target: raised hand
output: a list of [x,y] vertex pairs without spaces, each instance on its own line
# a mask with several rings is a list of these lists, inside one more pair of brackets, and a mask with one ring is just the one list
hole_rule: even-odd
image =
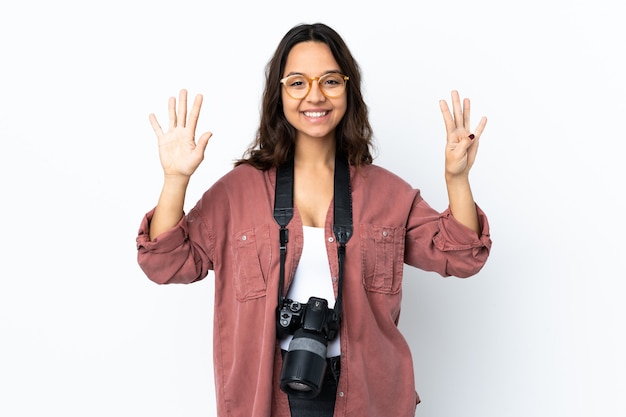
[[181,89],[179,95],[178,111],[176,107],[176,97],[170,97],[168,103],[169,124],[166,132],[163,131],[154,114],[149,115],[150,122],[158,139],[159,155],[161,163],[165,176],[183,176],[188,177],[193,174],[204,158],[205,150],[212,133],[204,132],[196,142],[195,137],[195,132],[203,98],[200,94],[196,95],[188,118],[187,115],[187,90]]
[[453,90],[451,94],[452,99],[453,115],[450,111],[447,103],[444,99],[439,102],[446,129],[447,139],[445,154],[445,172],[447,178],[462,176],[468,176],[471,168],[475,160],[479,143],[479,139],[486,125],[487,121],[486,117],[482,117],[474,132],[471,131],[470,118],[470,99],[464,98],[462,107],[458,91]]
[[184,202],[186,190],[190,178],[204,158],[204,152],[212,134],[209,132],[203,133],[196,143],[195,136],[195,131],[202,103],[202,95],[196,95],[190,114],[187,119],[187,91],[183,89],[179,95],[179,107],[177,112],[175,98],[171,96],[168,102],[169,122],[168,130],[164,133],[154,114],[150,114],[149,119],[158,139],[160,161],[164,171],[164,184],[150,224],[150,238],[154,239],[161,234],[175,226],[183,215]]

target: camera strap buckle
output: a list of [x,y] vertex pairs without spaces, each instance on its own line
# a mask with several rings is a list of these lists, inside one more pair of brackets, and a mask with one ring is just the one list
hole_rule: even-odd
[[288,242],[288,229],[284,226],[282,226],[280,230],[280,248],[281,252],[284,251],[286,252],[286,245]]

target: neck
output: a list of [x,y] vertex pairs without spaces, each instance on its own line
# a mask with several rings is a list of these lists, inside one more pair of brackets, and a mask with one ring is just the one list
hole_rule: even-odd
[[334,140],[318,140],[297,140],[295,150],[294,161],[296,165],[302,168],[318,168],[327,167],[334,168],[335,154],[336,148]]

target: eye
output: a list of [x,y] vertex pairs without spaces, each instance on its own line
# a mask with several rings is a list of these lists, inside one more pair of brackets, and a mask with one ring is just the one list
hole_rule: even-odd
[[307,82],[305,78],[301,76],[290,76],[292,77],[288,77],[285,81],[285,85],[290,88],[300,89],[302,88],[306,88],[307,84]]
[[325,87],[334,88],[332,87],[337,87],[343,85],[344,81],[342,76],[338,74],[329,74],[324,77],[323,78],[323,83]]

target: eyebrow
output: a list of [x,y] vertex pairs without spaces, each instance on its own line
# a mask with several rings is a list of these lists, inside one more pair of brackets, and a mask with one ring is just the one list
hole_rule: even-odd
[[[341,74],[342,72],[338,70],[328,70],[320,75],[320,77],[324,75],[336,73],[334,74]],[[294,71],[287,74],[286,77],[294,75],[301,75],[306,76],[306,74],[300,72]]]

